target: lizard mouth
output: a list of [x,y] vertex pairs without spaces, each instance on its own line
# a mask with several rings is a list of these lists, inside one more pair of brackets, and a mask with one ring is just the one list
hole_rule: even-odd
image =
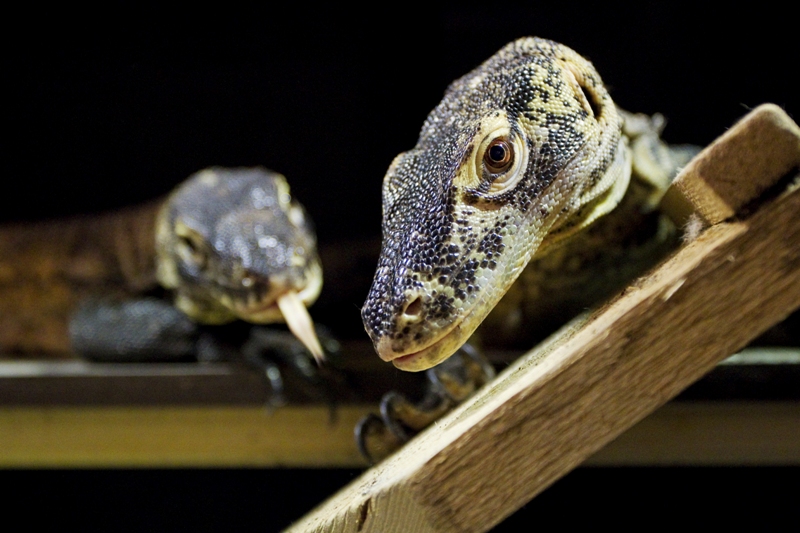
[[273,277],[270,281],[271,290],[264,294],[247,293],[244,298],[238,298],[227,292],[219,296],[220,301],[234,313],[238,318],[250,322],[263,324],[281,322],[285,319],[277,301],[286,293],[294,292],[305,306],[310,306],[320,294],[322,285],[322,275],[321,268],[318,263],[314,263],[309,266],[301,280],[294,281]]
[[451,344],[451,334],[449,333],[433,344],[419,351],[410,354],[398,356],[391,360],[392,364],[400,370],[414,372],[426,370],[438,364],[451,355],[450,351],[444,351],[443,346]]
[[266,323],[285,322],[290,330],[312,354],[319,364],[324,358],[324,353],[315,331],[313,320],[308,313],[307,306],[314,302],[321,290],[322,280],[321,272],[316,265],[312,269],[306,285],[301,290],[287,289],[271,298],[255,302],[248,302],[244,305],[233,305],[232,309],[239,318],[254,323]]
[[324,353],[315,331],[313,320],[310,316],[306,307],[307,303],[303,291],[287,290],[274,298],[256,305],[249,305],[245,308],[236,306],[236,314],[242,319],[255,323],[266,323],[285,322],[289,329],[295,336],[311,353],[319,364],[324,358]]
[[392,346],[391,339],[387,337],[380,339],[376,346],[377,353],[384,361],[391,362],[397,368],[404,371],[415,372],[423,371],[435,366],[445,360],[458,350],[466,341],[475,328],[466,329],[462,326],[468,322],[468,314],[422,348],[412,352],[404,351],[396,352]]

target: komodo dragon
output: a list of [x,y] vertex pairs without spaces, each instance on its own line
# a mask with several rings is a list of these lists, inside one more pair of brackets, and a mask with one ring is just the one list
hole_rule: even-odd
[[428,371],[435,392],[416,407],[394,392],[384,397],[381,420],[373,416],[360,423],[356,437],[363,452],[374,459],[388,438],[381,422],[401,441],[426,425],[492,375],[474,356],[466,357],[467,378],[454,379],[454,370],[440,366],[462,347],[481,324],[494,343],[528,348],[546,332],[612,293],[658,260],[674,243],[677,232],[655,208],[675,173],[700,149],[690,146],[669,146],[659,139],[665,119],[624,112],[615,105],[593,65],[568,47],[542,38],[522,38],[507,45],[477,68],[450,85],[441,102],[425,119],[416,147],[395,157],[383,180],[383,246],[374,280],[362,310],[363,322],[379,356],[403,371]]
[[[79,217],[67,221],[13,224],[0,228],[0,342],[3,356],[20,357],[50,355],[68,357],[77,352],[92,358],[103,358],[106,351],[113,360],[144,360],[156,356],[179,357],[195,347],[189,345],[197,334],[193,324],[222,324],[238,319],[257,324],[284,322],[317,359],[323,358],[323,351],[306,308],[321,292],[322,276],[313,226],[303,207],[292,197],[284,176],[262,168],[209,168],[192,175],[164,200],[91,217]],[[175,307],[161,300],[137,298],[160,286],[172,293]]]

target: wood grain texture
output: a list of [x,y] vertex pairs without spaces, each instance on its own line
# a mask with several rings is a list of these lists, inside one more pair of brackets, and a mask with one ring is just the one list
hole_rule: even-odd
[[695,213],[702,219],[706,226],[716,224],[733,216],[746,204],[759,196],[774,183],[774,176],[782,176],[800,165],[800,127],[776,104],[762,104],[749,113],[704,150],[702,156],[694,159],[681,171],[663,198],[661,207],[682,227],[691,213]]
[[[570,325],[509,367],[481,392],[295,524],[289,531],[395,532],[416,531],[458,532],[487,531],[627,429],[710,370],[715,365],[800,306],[800,192],[795,189],[766,202],[748,218],[715,224],[597,312]],[[717,191],[738,189],[715,188],[718,183],[738,180],[737,167],[717,158],[720,144],[703,151],[698,157],[709,159],[701,179]],[[758,187],[742,186],[751,193],[716,194],[731,206],[742,206],[783,177],[771,164],[764,164]],[[751,129],[750,146],[758,146],[763,132],[754,137]]]

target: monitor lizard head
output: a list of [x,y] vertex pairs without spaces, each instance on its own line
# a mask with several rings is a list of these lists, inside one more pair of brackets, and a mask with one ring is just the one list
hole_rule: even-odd
[[420,371],[434,366],[454,353],[473,333],[535,254],[576,232],[615,207],[627,188],[631,167],[626,141],[621,135],[621,119],[593,64],[566,46],[539,38],[522,38],[507,45],[480,66],[450,85],[439,105],[426,117],[416,147],[395,157],[383,179],[383,243],[377,270],[362,312],[363,323],[380,357],[403,370]]
[[[162,286],[175,292],[175,306],[199,323],[220,324],[239,319],[254,323],[285,322],[318,358],[322,352],[313,330],[313,325],[305,307],[316,300],[322,287],[322,271],[316,248],[316,239],[312,222],[301,205],[291,197],[288,184],[281,174],[258,168],[209,168],[194,174],[174,190],[160,210],[157,225],[157,277]],[[297,329],[308,330],[300,336]]]

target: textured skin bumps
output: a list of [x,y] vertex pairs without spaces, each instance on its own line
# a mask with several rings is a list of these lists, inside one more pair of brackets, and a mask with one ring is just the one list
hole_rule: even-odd
[[383,244],[376,275],[362,311],[363,322],[381,358],[404,370],[417,371],[430,368],[450,356],[466,341],[536,254],[578,231],[616,206],[628,186],[632,166],[626,138],[621,135],[621,119],[594,66],[568,47],[538,38],[525,38],[510,43],[470,73],[451,84],[440,104],[430,113],[422,127],[417,146],[394,159],[383,181]]

